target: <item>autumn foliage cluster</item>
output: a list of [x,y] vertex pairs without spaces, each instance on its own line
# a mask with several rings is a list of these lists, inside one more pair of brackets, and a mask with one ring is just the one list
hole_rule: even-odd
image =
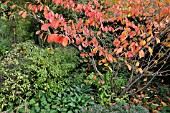
[[[168,0],[117,0],[114,2],[95,0],[91,0],[88,2],[83,4],[76,1],[70,0],[52,0],[51,5],[42,4],[42,0],[38,0],[35,4],[30,2],[25,3],[26,7],[25,9],[17,6],[16,4],[12,4],[11,9],[18,8],[19,10],[18,14],[22,16],[22,18],[32,17],[36,19],[41,25],[40,29],[36,31],[36,34],[40,36],[41,39],[50,43],[58,43],[63,45],[64,47],[70,44],[75,46],[81,52],[80,56],[90,58],[91,63],[101,80],[104,80],[102,73],[98,66],[105,65],[110,72],[111,70],[116,80],[116,69],[121,67],[125,65],[131,73],[127,84],[124,89],[120,95],[122,95],[128,91],[132,85],[133,85],[140,79],[145,76],[155,76],[161,73],[162,64],[156,72],[152,70],[154,66],[159,65],[160,60],[165,65],[168,60],[169,56],[169,49],[170,45],[168,41],[170,40],[169,27],[170,29],[170,1]],[[72,12],[72,19],[68,18],[57,10],[57,7],[62,7],[63,10]],[[10,3],[10,1],[6,1],[4,4]]]

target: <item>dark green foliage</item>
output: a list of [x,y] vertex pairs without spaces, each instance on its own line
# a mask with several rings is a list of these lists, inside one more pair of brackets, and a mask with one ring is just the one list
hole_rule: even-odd
[[108,107],[106,108],[102,106],[97,104],[89,107],[85,108],[82,109],[82,113],[149,113],[149,111],[141,106],[130,105],[126,103],[120,103],[118,102],[113,105],[114,106]]
[[86,93],[90,90],[84,85],[72,85],[71,87],[65,88],[63,93],[58,93],[57,95],[53,93],[49,92],[47,92],[39,91],[39,93],[35,95],[31,98],[28,101],[28,99],[20,103],[20,106],[14,111],[21,113],[25,112],[26,111],[30,113],[41,113],[39,112],[45,113],[49,112],[52,113],[63,112],[76,113],[80,112],[80,109],[85,106],[92,105],[93,103],[93,102],[90,98],[90,96]]
[[13,47],[15,47],[12,51],[8,52],[7,51],[5,56],[1,59],[0,66],[0,99],[1,111],[2,109],[6,109],[6,107],[10,107],[10,103],[14,102],[19,101],[23,98],[23,99],[27,98],[28,100],[35,95],[36,95],[40,92],[38,91],[48,92],[56,94],[64,92],[64,88],[71,84],[71,79],[74,79],[74,75],[70,73],[75,70],[79,63],[78,61],[77,52],[73,49],[61,48],[57,48],[53,50],[52,50],[48,48],[43,49],[38,47],[34,45],[32,41],[28,41],[23,43],[13,45]]

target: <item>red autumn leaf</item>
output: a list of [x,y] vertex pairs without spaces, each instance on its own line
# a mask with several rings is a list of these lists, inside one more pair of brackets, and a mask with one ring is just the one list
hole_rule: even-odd
[[27,14],[26,10],[21,16],[23,17],[21,18],[26,18]]
[[13,10],[16,6],[17,5],[12,5],[11,7]]
[[65,37],[62,42],[62,44],[64,47],[68,45],[69,39],[68,37]]
[[143,50],[140,50],[139,53],[139,57],[141,58],[145,56],[145,54]]
[[129,51],[129,52],[126,53],[127,57],[132,58],[134,56],[134,52]]
[[92,42],[93,42],[93,46],[97,47],[98,46],[98,42],[96,38],[97,37],[93,37]]
[[59,21],[58,20],[54,20],[51,22],[51,26],[56,29],[57,28],[59,27]]
[[48,24],[44,24],[41,26],[41,30],[47,31],[49,26]]
[[29,4],[28,6],[28,10],[31,10],[32,8],[32,4]]
[[129,34],[130,38],[132,38],[136,35],[135,31],[131,31]]
[[81,53],[80,55],[81,57],[85,57],[87,55],[85,53]]
[[7,5],[9,1],[7,1],[2,4]]
[[55,35],[53,34],[52,34],[48,36],[47,42],[49,43],[54,41],[54,39]]
[[38,10],[36,5],[35,4],[32,8],[32,12],[33,10],[36,14]]
[[79,45],[80,43],[80,38],[76,38],[76,44]]
[[57,36],[55,33],[54,38],[54,42],[57,43],[62,44],[64,37],[62,36]]

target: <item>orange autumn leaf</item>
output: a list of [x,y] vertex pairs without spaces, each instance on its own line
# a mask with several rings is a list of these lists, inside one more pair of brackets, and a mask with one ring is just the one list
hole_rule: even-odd
[[41,40],[43,37],[44,33],[41,33],[40,38]]
[[145,54],[143,50],[140,50],[139,53],[139,57],[141,58],[145,56]]
[[68,37],[65,37],[62,42],[62,44],[64,47],[68,45],[69,39]]
[[143,46],[147,43],[145,42],[147,41],[143,40],[141,42],[140,40],[140,45]]
[[93,49],[92,52],[94,54],[96,54],[98,50],[98,48],[97,47]]
[[106,54],[106,58],[111,64],[114,60],[114,59],[112,55],[110,54]]

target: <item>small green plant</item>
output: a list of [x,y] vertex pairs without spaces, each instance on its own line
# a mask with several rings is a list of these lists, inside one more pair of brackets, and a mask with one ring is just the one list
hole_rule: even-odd
[[87,78],[87,84],[96,86],[97,90],[97,101],[102,104],[100,105],[106,106],[104,105],[109,105],[109,103],[115,100],[116,96],[116,95],[113,91],[115,86],[116,91],[114,92],[120,93],[122,90],[122,86],[123,88],[126,84],[126,80],[125,75],[124,76],[122,72],[120,75],[116,78],[118,79],[114,79],[111,72],[107,72],[107,73],[102,75],[104,79],[101,79],[99,75],[98,77],[93,71]]

